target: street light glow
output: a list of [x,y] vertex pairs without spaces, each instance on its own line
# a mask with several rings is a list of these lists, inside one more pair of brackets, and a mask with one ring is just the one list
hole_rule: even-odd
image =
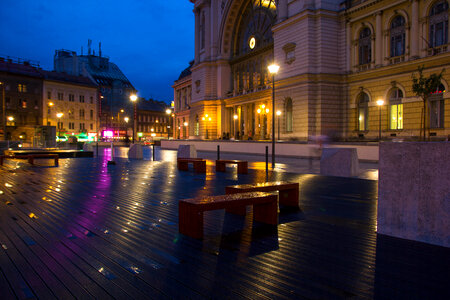
[[61,118],[64,114],[62,113],[58,113],[56,114],[57,118]]
[[268,66],[269,72],[269,73],[273,75],[277,73],[279,70],[280,66],[278,66],[278,65],[274,63],[275,64],[272,64]]
[[170,115],[172,111],[170,110],[172,109],[167,109],[166,112],[166,114]]
[[233,117],[235,120],[238,119],[238,115],[235,114]]
[[8,122],[9,120],[10,122],[14,121],[14,117],[12,116],[8,116],[7,120],[8,118]]
[[279,110],[276,112],[277,116],[280,116],[281,115],[281,111]]
[[124,120],[127,124],[129,120],[129,117],[125,117]]
[[380,106],[384,104],[384,101],[381,99],[380,99],[376,101],[377,105]]
[[135,101],[137,100],[137,95],[135,94],[131,94],[130,96],[130,100],[134,102]]

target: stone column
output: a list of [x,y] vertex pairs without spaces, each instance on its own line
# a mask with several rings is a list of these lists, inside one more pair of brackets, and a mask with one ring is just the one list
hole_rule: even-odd
[[351,25],[350,20],[346,20],[346,60],[347,72],[351,72],[352,71],[351,68],[352,67],[351,60],[352,45],[351,32]]
[[287,19],[288,17],[288,5],[287,0],[279,0],[277,5],[278,15],[278,23],[283,21]]
[[196,7],[193,11],[195,15],[195,64],[198,64],[199,62],[199,53],[200,49],[199,38],[199,33],[200,15],[200,10],[197,8]]
[[205,29],[205,56],[204,58],[209,61],[211,58],[211,32],[212,22],[211,18],[212,18],[210,1],[205,1],[204,9],[205,15],[205,25],[204,23]]
[[411,0],[412,4],[411,26],[410,35],[410,42],[411,48],[410,55],[412,59],[419,58],[419,12],[418,14],[419,7],[418,0]]
[[383,42],[382,39],[382,11],[380,11],[376,13],[376,15],[375,44],[375,66],[377,67],[382,65],[383,63],[383,59],[382,52],[383,54],[382,47]]

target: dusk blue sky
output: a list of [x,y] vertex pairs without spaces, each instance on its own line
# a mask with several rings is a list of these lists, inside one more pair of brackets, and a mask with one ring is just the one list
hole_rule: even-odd
[[165,0],[161,1],[139,0],[120,1],[116,0],[79,0],[75,1],[53,0],[2,0],[0,12],[0,56],[10,56],[39,61],[42,69],[53,70],[53,53],[58,49],[66,49],[76,51],[79,55],[83,46],[84,54],[87,54],[87,40],[92,39],[92,47],[98,55],[98,43],[102,42],[102,55],[109,56],[111,61],[117,64],[139,92],[140,97],[162,100],[166,102],[173,100],[173,90],[171,86],[194,56],[194,23],[193,4],[188,0]]

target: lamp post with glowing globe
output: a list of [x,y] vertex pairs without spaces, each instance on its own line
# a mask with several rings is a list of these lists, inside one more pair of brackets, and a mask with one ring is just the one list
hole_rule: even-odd
[[138,97],[137,96],[136,94],[131,94],[130,97],[130,99],[133,103],[134,114],[133,121],[133,132],[132,139],[133,143],[135,143],[135,139],[136,123],[137,120],[136,119],[137,110],[136,106]]
[[274,63],[270,65],[269,64],[268,69],[270,74],[272,74],[272,168],[276,167],[275,166],[275,76],[278,72],[280,67]]

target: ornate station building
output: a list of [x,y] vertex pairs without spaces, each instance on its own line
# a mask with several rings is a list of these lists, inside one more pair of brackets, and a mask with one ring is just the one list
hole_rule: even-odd
[[[174,84],[175,122],[175,138],[228,138],[262,140],[271,139],[272,122],[275,122],[277,140],[305,140],[318,135],[326,135],[344,140],[361,140],[402,138],[413,139],[422,135],[423,121],[423,101],[412,91],[412,76],[420,66],[424,66],[424,75],[437,74],[445,68],[440,86],[429,99],[425,121],[429,136],[438,139],[448,139],[450,132],[450,95],[447,91],[450,83],[450,54],[448,44],[448,2],[444,0],[359,0],[355,1],[327,0],[190,0],[194,4],[195,24],[195,57],[188,69],[184,70]],[[273,62],[280,67],[275,75],[269,74],[268,67]]]

